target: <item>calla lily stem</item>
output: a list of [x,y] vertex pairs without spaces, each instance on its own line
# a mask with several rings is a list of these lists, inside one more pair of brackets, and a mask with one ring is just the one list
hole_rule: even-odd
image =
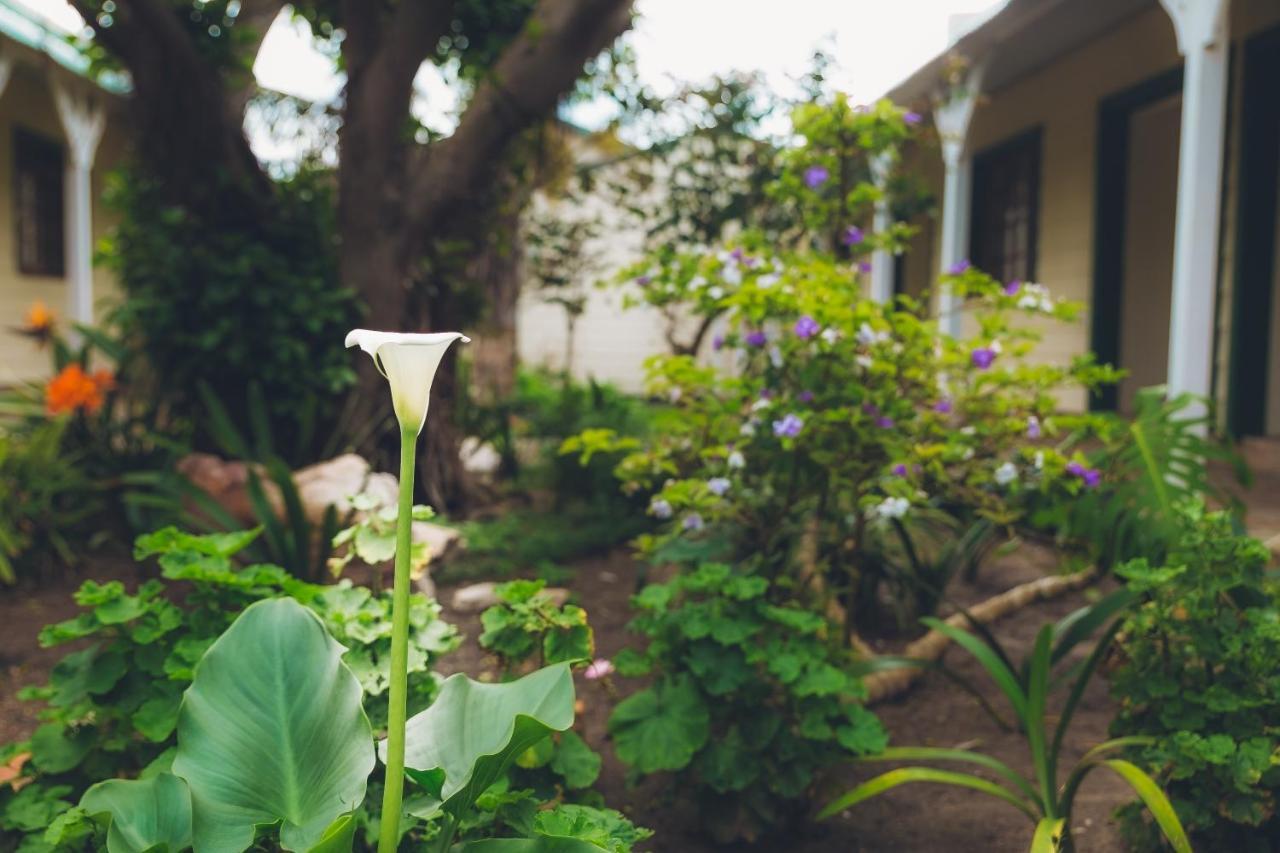
[[410,563],[412,536],[412,516],[417,430],[401,426],[401,455],[393,595],[386,766],[386,775],[380,826],[378,853],[394,853],[399,845],[401,808],[403,797],[407,708],[407,655],[411,582]]

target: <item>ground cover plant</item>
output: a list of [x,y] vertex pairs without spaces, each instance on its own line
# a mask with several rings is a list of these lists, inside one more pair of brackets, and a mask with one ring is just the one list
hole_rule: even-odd
[[[1275,665],[1280,656],[1280,591],[1265,570],[1271,556],[1264,544],[1240,533],[1232,514],[1208,511],[1200,501],[1181,504],[1176,514],[1181,532],[1163,560],[1134,559],[1116,570],[1144,600],[1126,619],[1118,637],[1116,661],[1110,675],[1112,693],[1120,705],[1112,730],[1118,736],[1145,739],[1132,753],[1134,761],[1149,769],[1165,788],[1199,850],[1270,850],[1277,835],[1276,798],[1280,790],[1280,682]],[[1122,810],[1126,837],[1137,850],[1159,850],[1159,834],[1137,807]]]

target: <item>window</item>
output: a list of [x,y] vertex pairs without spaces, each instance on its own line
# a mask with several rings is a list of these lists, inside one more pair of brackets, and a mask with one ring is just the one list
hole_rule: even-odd
[[1002,281],[1035,280],[1041,135],[1038,129],[975,155],[973,167],[973,195],[970,258],[974,266]]
[[33,275],[60,276],[64,274],[64,244],[63,149],[58,142],[22,129],[15,129],[13,138],[16,239],[18,268],[20,272]]

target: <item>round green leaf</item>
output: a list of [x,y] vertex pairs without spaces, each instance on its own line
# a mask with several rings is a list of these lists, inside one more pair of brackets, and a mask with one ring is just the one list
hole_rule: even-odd
[[186,849],[192,844],[192,817],[190,796],[185,781],[171,774],[161,773],[150,779],[140,780],[115,779],[95,784],[86,791],[79,805],[91,817],[105,813],[110,815],[107,843],[108,853],[142,853],[156,848],[173,853]]
[[319,842],[327,829],[338,817],[355,809],[364,799],[367,778],[375,763],[372,730],[362,707],[361,685],[341,660],[345,648],[331,638],[315,614],[289,598],[264,600],[251,605],[207,651],[184,698],[178,722],[178,748],[172,771],[186,780],[192,793],[194,846],[202,853],[239,853],[253,842],[255,825],[281,822],[280,839],[285,849],[306,850]]
[[708,709],[691,681],[686,678],[675,678],[659,682],[651,688],[638,692],[618,705],[610,719],[609,726],[619,758],[625,763],[642,773],[681,769],[691,761],[695,753],[704,746],[709,736],[710,718]]
[[[406,732],[406,766],[420,783],[432,777],[441,789],[429,792],[443,800],[445,809],[456,816],[467,811],[478,795],[491,785],[520,754],[554,731],[566,731],[574,720],[574,688],[568,664],[556,664],[504,685],[476,682],[459,673],[446,680],[435,703],[408,721]],[[386,741],[379,743],[380,754],[385,761]],[[443,781],[434,771],[443,771]]]

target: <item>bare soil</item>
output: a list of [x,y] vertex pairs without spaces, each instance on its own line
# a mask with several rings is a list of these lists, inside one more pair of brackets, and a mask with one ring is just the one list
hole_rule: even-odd
[[[700,816],[692,803],[660,778],[630,788],[608,741],[607,718],[615,701],[635,686],[622,679],[609,684],[579,680],[579,732],[604,755],[604,769],[598,784],[608,803],[657,833],[644,849],[655,851],[769,851],[871,853],[1020,853],[1027,849],[1033,826],[1010,806],[981,794],[934,785],[905,786],[822,824],[808,822],[783,837],[763,839],[752,845],[715,846],[700,830]],[[40,627],[76,614],[71,594],[84,578],[123,580],[131,588],[139,581],[139,570],[124,561],[108,560],[92,566],[79,578],[62,580],[38,590],[0,590],[0,744],[28,736],[38,723],[36,706],[17,700],[16,691],[26,684],[41,683],[68,648],[42,650],[35,639]],[[966,693],[941,676],[929,674],[907,695],[876,707],[895,744],[978,747],[1020,770],[1030,771],[1024,739],[999,729]],[[637,639],[625,630],[631,614],[627,601],[636,589],[637,566],[622,549],[578,562],[568,588],[589,610],[600,656],[610,657]],[[1098,772],[1083,787],[1074,820],[1078,851],[1103,853],[1123,849],[1110,812],[1130,798],[1123,784]],[[964,605],[979,601],[1053,570],[1051,553],[1030,549],[992,564],[973,584],[961,584],[953,593]],[[1029,607],[995,625],[994,631],[1016,659],[1027,653],[1039,627],[1085,604],[1096,592],[1088,590]],[[1064,765],[1106,737],[1113,710],[1103,681],[1095,679],[1079,708],[1067,742]],[[466,636],[463,647],[442,662],[444,671],[496,676],[495,664],[477,645],[479,618],[446,609],[445,617],[459,626]],[[887,767],[875,765],[841,769],[824,785],[832,796]],[[953,648],[947,661],[976,683],[984,683],[979,666]],[[447,604],[454,590],[443,586],[439,598]],[[884,644],[884,652],[901,645],[898,641]]]

